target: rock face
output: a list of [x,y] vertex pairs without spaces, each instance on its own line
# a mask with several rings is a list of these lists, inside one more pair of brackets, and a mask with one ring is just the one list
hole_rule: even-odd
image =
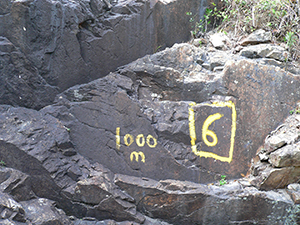
[[[154,179],[176,179],[204,183],[212,182],[219,179],[222,173],[231,178],[237,178],[246,174],[250,166],[250,162],[265,136],[273,129],[288,115],[288,109],[293,108],[299,97],[300,93],[297,89],[300,83],[299,77],[286,72],[279,67],[264,65],[264,61],[246,59],[241,55],[232,54],[228,51],[206,51],[188,44],[179,44],[171,48],[153,55],[144,57],[118,69],[119,70],[102,79],[83,85],[73,87],[57,97],[57,103],[41,110],[58,118],[70,131],[71,139],[76,151],[93,162],[98,162],[109,168],[115,173],[123,173],[128,175],[148,177]],[[225,70],[214,70],[217,66]]]
[[[278,188],[283,188],[293,183],[298,183],[300,175],[299,140],[299,128],[300,116],[296,113],[291,116],[265,139],[265,142],[261,149],[257,154],[258,158],[253,164],[251,168],[252,180],[252,184],[253,184],[261,189],[268,190]],[[299,190],[295,188],[291,188],[291,191],[295,197]],[[298,201],[297,198],[293,201]]]
[[[75,153],[69,138],[69,134],[65,127],[56,119],[51,116],[30,109],[14,108],[5,106],[1,108],[1,127],[0,156],[1,160],[0,185],[0,193],[5,192],[11,196],[23,206],[19,211],[14,211],[19,212],[23,215],[20,220],[42,224],[53,220],[60,224],[71,224],[65,213],[79,217],[93,217],[99,220],[106,219],[123,220],[127,219],[141,223],[145,220],[143,216],[135,210],[135,206],[132,202],[132,197],[125,194],[113,183],[113,174],[102,166],[97,164],[91,165],[81,156]],[[86,195],[85,187],[89,184],[89,189],[94,188],[96,197],[94,202],[90,202]],[[19,214],[15,214],[10,213],[2,219],[8,219],[19,221],[14,217]],[[53,202],[46,200],[48,199],[54,201],[56,206],[63,209],[63,213],[54,208]]]
[[220,187],[212,185],[208,186],[187,182],[183,182],[171,180],[164,180],[159,182],[149,179],[145,179],[129,177],[122,175],[116,175],[116,184],[126,191],[135,198],[138,210],[152,217],[162,219],[174,224],[269,224],[295,224],[299,222],[299,206],[291,206],[285,191],[281,192],[263,192],[251,187],[244,186],[241,182],[233,182],[224,186]]
[[[232,158],[234,129],[236,115],[234,103],[230,104],[234,99],[223,97],[215,98],[219,103],[207,101],[217,92],[222,93],[224,89],[221,84],[220,74],[211,73],[210,77],[206,76],[197,60],[207,56],[203,51],[188,44],[181,44],[151,56],[147,56],[119,69],[118,73],[112,73],[107,77],[85,85],[75,86],[57,97],[57,104],[46,107],[42,111],[58,118],[70,131],[71,138],[75,148],[78,152],[93,162],[98,162],[109,168],[115,173],[124,173],[128,175],[143,176],[155,179],[164,179],[168,178],[201,182],[209,182],[214,181],[216,176],[227,169]],[[214,162],[215,158],[207,159],[198,157],[209,150],[201,140],[201,129],[207,117],[215,113],[223,114],[223,120],[215,125],[225,128],[216,133],[224,146],[218,145],[212,150],[222,158],[219,162]],[[198,137],[191,149],[191,138],[194,134]],[[206,122],[208,127],[215,120]],[[204,145],[202,151],[198,150],[200,145]],[[207,102],[202,104],[194,104],[193,102]],[[212,142],[208,136],[207,142]],[[194,133],[190,132],[194,126]]]
[[29,107],[38,109],[51,103],[57,93],[76,84],[85,83],[106,75],[118,67],[145,55],[172,45],[176,42],[188,41],[190,26],[185,13],[192,10],[196,15],[197,9],[203,14],[201,7],[205,7],[205,1],[180,0],[174,1],[120,1],[107,0],[71,1],[28,0],[24,1],[1,0],[0,15],[0,59],[1,79],[0,86],[1,90],[0,103]]
[[[142,57],[104,76],[119,63],[124,64],[154,49],[152,32],[163,24],[181,16],[181,11],[190,11],[189,7],[200,3],[181,1],[83,1],[3,1],[0,35],[6,37],[1,39],[1,63],[5,75],[12,74],[13,80],[3,76],[3,103],[31,107],[38,110],[0,104],[0,223],[7,224],[208,224],[300,224],[299,193],[299,155],[298,148],[299,130],[298,109],[290,119],[290,123],[274,131],[265,141],[265,146],[253,163],[251,170],[252,176],[243,179],[249,169],[251,160],[269,132],[285,119],[300,97],[298,67],[293,66],[285,49],[266,42],[261,32],[248,38],[253,46],[239,47],[233,51],[229,50],[230,40],[224,36],[221,44],[211,38],[212,46],[196,47],[188,43],[175,45],[155,54]],[[173,34],[173,29],[157,32],[156,43],[165,43],[165,47],[177,40],[171,38],[166,43],[164,34]],[[58,87],[63,90],[72,85],[92,80],[98,77],[102,78],[87,83],[74,86],[58,94]],[[32,86],[24,81],[24,88],[16,89],[24,77],[25,73]],[[7,27],[14,23],[14,35]],[[271,190],[288,186],[288,190]],[[24,23],[19,26],[20,14]],[[157,12],[167,18],[155,16]],[[145,35],[142,39],[135,31]],[[134,52],[129,57],[125,52]],[[29,90],[35,90],[31,97]],[[55,103],[49,104],[55,96]]]

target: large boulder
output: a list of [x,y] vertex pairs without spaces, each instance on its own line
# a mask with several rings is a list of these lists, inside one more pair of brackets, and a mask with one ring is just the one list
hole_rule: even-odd
[[[251,159],[255,156],[257,148],[262,144],[264,137],[284,119],[300,97],[300,93],[297,88],[300,83],[299,77],[285,71],[279,67],[259,64],[256,60],[247,59],[241,56],[217,50],[209,51],[186,44],[176,44],[171,48],[152,55],[146,56],[120,68],[106,77],[87,84],[73,87],[57,96],[57,104],[42,109],[43,113],[48,113],[59,119],[70,131],[71,139],[76,150],[92,162],[98,162],[109,168],[115,173],[148,177],[154,179],[178,179],[204,183],[218,180],[223,173],[230,178],[238,178],[247,174]],[[223,66],[224,70],[211,71],[217,66]]]
[[[115,173],[124,173],[128,175],[149,177],[155,179],[164,179],[168,178],[201,182],[211,182],[227,170],[230,161],[233,148],[233,131],[231,127],[234,122],[235,112],[233,104],[228,103],[235,99],[222,97],[211,102],[206,102],[216,93],[226,93],[221,83],[220,73],[214,73],[209,70],[203,70],[199,59],[207,60],[204,51],[189,44],[181,44],[151,56],[147,56],[119,69],[118,73],[112,73],[108,76],[85,85],[76,86],[69,89],[57,97],[57,103],[42,110],[44,114],[48,113],[58,118],[70,131],[71,139],[75,149],[92,162],[98,162],[109,168]],[[225,146],[222,150],[219,145],[214,148],[214,152],[221,151],[220,156],[227,159],[223,161],[214,162],[214,158],[210,161],[192,152],[191,143],[191,127],[196,126],[195,132],[199,139],[195,142],[195,146],[201,145],[201,128],[204,121],[209,115],[218,112],[224,115],[224,119],[217,125],[225,128],[217,133]],[[196,122],[191,119],[191,107],[192,108]],[[205,103],[192,106],[192,102]],[[217,100],[221,104],[214,104]]]

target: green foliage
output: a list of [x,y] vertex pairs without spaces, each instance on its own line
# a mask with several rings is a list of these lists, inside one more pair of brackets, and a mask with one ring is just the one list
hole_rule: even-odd
[[288,31],[285,36],[284,38],[285,42],[286,40],[287,46],[290,52],[292,52],[293,49],[297,41],[297,38],[294,32],[290,31]]
[[71,132],[71,129],[65,126],[63,127],[69,132]]
[[295,113],[298,114],[300,114],[300,109],[298,108],[294,109],[289,111],[289,112],[291,115]]
[[162,46],[161,45],[159,46],[155,49],[154,53],[158,52],[159,50]]
[[2,167],[6,166],[6,164],[2,159],[0,162],[0,166]]
[[210,26],[211,24],[211,28],[215,28],[217,23],[217,22],[224,21],[228,19],[228,15],[223,12],[225,11],[222,11],[218,10],[217,6],[213,1],[212,3],[212,7],[206,8],[205,13],[202,19],[199,20],[199,22],[195,22],[195,19],[196,15],[193,15],[192,12],[187,12],[186,15],[190,16],[189,22],[192,24],[192,33],[195,37],[197,33],[202,32],[207,32],[209,24]]
[[190,13],[186,13],[190,18],[190,22],[192,25],[192,32],[195,36],[199,32],[206,32],[210,29],[216,28],[220,31],[224,31],[231,34],[236,37],[240,36],[247,35],[258,29],[262,29],[273,32],[273,42],[286,42],[292,57],[295,60],[300,58],[300,50],[298,46],[300,35],[300,1],[282,0],[221,0],[217,6],[214,2],[206,9],[204,17],[197,21],[195,21],[195,16]]
[[226,177],[226,175],[221,175],[221,179],[219,181],[220,186],[227,184]]

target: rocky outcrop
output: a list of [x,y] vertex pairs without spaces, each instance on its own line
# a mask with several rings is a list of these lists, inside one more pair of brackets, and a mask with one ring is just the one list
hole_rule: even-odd
[[208,186],[189,182],[185,182],[170,180],[163,180],[159,182],[149,179],[138,178],[121,175],[116,175],[116,184],[136,199],[136,205],[141,212],[154,218],[159,218],[167,221],[173,224],[264,224],[295,224],[299,222],[299,206],[292,206],[291,201],[285,191],[276,192],[272,191],[267,192],[259,191],[255,187],[250,187],[248,182],[244,180],[234,181],[222,186],[210,185]]
[[[121,67],[104,77],[88,83],[74,86],[57,95],[54,103],[39,110],[0,105],[0,195],[4,197],[0,204],[1,222],[20,224],[162,224],[299,224],[299,189],[297,185],[299,173],[297,146],[298,138],[298,122],[294,122],[292,128],[288,125],[278,129],[266,141],[265,150],[259,154],[260,158],[252,168],[253,177],[245,178],[250,166],[250,162],[267,134],[277,126],[295,106],[300,94],[298,90],[299,85],[298,68],[284,58],[287,53],[284,48],[267,43],[244,47],[238,46],[233,50],[229,50],[230,40],[222,35],[224,41],[200,48],[187,43],[175,45],[155,54],[146,56]],[[108,20],[116,17],[107,16],[113,12],[132,16],[135,8],[129,5],[150,6],[150,2],[121,2],[117,4],[104,1],[99,9],[91,3],[89,7]],[[83,35],[96,35],[99,30],[92,19],[76,28]],[[14,3],[26,11],[35,5],[25,1]],[[78,6],[76,2],[65,4],[56,1],[58,9],[72,5],[75,12]],[[56,45],[50,57],[57,55],[61,45]],[[274,188],[285,188],[288,184],[288,190],[271,191]],[[99,44],[100,39],[93,37],[90,41]],[[297,113],[291,119],[297,121]],[[49,2],[41,7],[50,7]],[[80,59],[77,66],[82,65]]]
[[[299,156],[299,128],[300,116],[296,113],[291,116],[265,139],[265,143],[257,154],[257,158],[253,164],[251,168],[252,180],[252,184],[253,184],[261,189],[269,190],[279,188],[284,188],[290,184],[297,183],[299,182],[300,171]],[[296,194],[298,190],[297,188],[291,188],[291,192]]]
[[117,1],[111,0],[67,1],[31,0],[23,1],[1,0],[0,15],[0,86],[1,90],[0,99],[0,104],[8,104],[38,109],[49,104],[53,101],[56,94],[74,85],[88,82],[100,77],[103,77],[120,66],[129,63],[138,58],[179,42],[186,41],[190,38],[190,25],[185,13],[189,11],[201,16],[206,5],[205,1],[180,0],[174,1],[139,1]]
[[[30,109],[14,108],[6,106],[1,108],[1,127],[0,156],[2,164],[0,176],[0,190],[10,195],[23,206],[25,213],[23,220],[28,222],[42,219],[46,221],[54,219],[61,222],[57,224],[70,224],[61,221],[65,217],[59,218],[60,213],[55,211],[49,211],[52,207],[52,203],[47,200],[43,200],[40,198],[49,199],[55,202],[56,206],[64,210],[67,214],[79,217],[92,217],[100,220],[109,218],[122,221],[128,219],[141,223],[145,220],[143,216],[136,212],[135,207],[130,197],[122,192],[117,186],[113,184],[113,174],[98,164],[92,165],[81,156],[76,153],[70,140],[68,131],[59,121],[51,116]],[[95,194],[100,195],[91,202],[87,199],[85,188],[87,184],[95,189]],[[32,211],[35,207],[39,208],[40,203],[46,207],[39,212],[36,210]],[[45,213],[45,217],[41,217],[42,213]],[[45,205],[42,201],[46,201]],[[34,201],[31,199],[38,199]]]
[[[231,178],[239,178],[247,173],[251,159],[255,156],[256,149],[261,145],[265,136],[283,120],[299,98],[299,77],[292,74],[277,66],[265,64],[264,58],[248,59],[241,50],[238,54],[209,48],[197,48],[189,44],[178,44],[157,54],[146,56],[120,68],[115,72],[104,78],[85,85],[76,86],[57,96],[57,103],[41,110],[58,118],[70,131],[71,139],[76,151],[93,162],[97,161],[109,168],[115,173],[124,173],[128,175],[148,177],[154,179],[177,179],[203,183],[215,181],[223,174]],[[265,54],[260,57],[266,57],[276,46],[263,44],[263,46],[257,45]],[[208,123],[209,115],[221,115]],[[209,133],[210,128],[215,133],[217,143],[213,142],[214,136]],[[277,57],[271,60],[280,62]],[[208,125],[203,132],[204,124]]]

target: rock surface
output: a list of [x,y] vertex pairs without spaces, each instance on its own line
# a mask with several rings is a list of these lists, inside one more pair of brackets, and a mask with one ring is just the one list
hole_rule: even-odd
[[[286,49],[265,42],[269,41],[268,35],[256,38],[248,37],[248,43],[259,45],[226,50],[230,44],[198,47],[187,43],[175,45],[155,54],[146,56],[121,67],[104,77],[88,83],[74,86],[57,95],[59,86],[62,90],[72,85],[103,76],[116,65],[114,59],[123,64],[134,58],[119,55],[119,50],[124,53],[127,48],[139,58],[140,50],[153,50],[152,45],[142,48],[140,42],[147,43],[152,38],[147,27],[169,22],[191,6],[183,1],[88,1],[84,2],[68,1],[6,1],[0,16],[7,22],[0,24],[1,46],[4,67],[16,77],[26,73],[32,85],[20,90],[16,88],[21,80],[11,80],[11,87],[16,92],[4,91],[7,100],[6,104],[21,105],[38,109],[47,104],[40,111],[0,104],[0,223],[5,224],[136,224],[300,224],[299,191],[298,185],[300,172],[298,147],[299,131],[299,120],[297,112],[266,138],[264,147],[253,162],[250,178],[243,178],[247,173],[252,159],[268,134],[287,117],[289,110],[294,108],[300,96],[298,88],[300,84],[298,73],[299,69],[286,59]],[[134,32],[128,29],[139,21],[147,23],[144,39],[134,35],[125,41],[117,34],[140,32],[141,23]],[[18,100],[17,90],[22,94],[32,89],[39,93],[39,99],[27,98],[27,103]],[[9,36],[9,29],[1,29],[18,19],[20,15],[24,15],[22,26],[14,26],[14,35]],[[156,11],[167,16],[160,21],[152,21]],[[163,40],[163,29],[157,35],[157,43]],[[8,80],[4,77],[4,90],[9,90]],[[99,58],[101,54],[107,67],[100,63]],[[41,22],[36,28],[30,20]],[[53,14],[39,14],[41,9]],[[55,94],[55,104],[49,103]],[[288,190],[273,190],[288,186]],[[61,35],[56,40],[54,34]],[[32,41],[34,45],[24,45]],[[8,61],[15,65],[7,66]],[[173,34],[170,29],[166,34]]]
[[253,45],[262,43],[266,43],[271,42],[272,38],[272,33],[270,31],[266,31],[262,29],[259,29],[252,33],[251,34],[241,41],[240,45],[244,46],[249,45]]
[[235,181],[221,187],[213,185],[208,186],[193,183],[170,180],[163,180],[159,182],[149,179],[145,179],[120,175],[116,175],[116,184],[126,191],[135,198],[138,209],[147,215],[165,220],[173,224],[269,224],[295,224],[299,222],[299,205],[291,207],[289,197],[285,191],[276,192],[272,191],[268,192],[259,191],[252,187],[244,187],[241,182]]
[[[146,56],[120,68],[115,72],[104,78],[85,85],[75,86],[57,97],[57,103],[41,110],[58,118],[65,126],[69,128],[72,142],[76,151],[86,157],[92,162],[96,161],[111,169],[115,173],[124,173],[128,175],[143,176],[155,179],[177,179],[203,183],[215,181],[222,174],[226,174],[230,178],[237,178],[247,173],[250,161],[265,136],[281,121],[288,115],[288,109],[293,107],[299,98],[300,92],[296,89],[300,84],[299,77],[285,71],[279,67],[259,64],[257,60],[251,60],[239,55],[232,54],[228,51],[206,51],[202,48],[196,48],[188,44],[178,44],[174,47],[150,56]],[[208,123],[208,115],[218,115],[222,116]],[[214,144],[214,136],[208,134],[211,128],[217,138]],[[212,71],[217,67],[222,66],[225,70]],[[195,136],[195,146],[191,147],[193,136]],[[208,133],[203,132],[204,123],[207,125],[206,129]],[[195,126],[195,133],[191,130]]]
[[191,11],[196,14],[197,8],[203,14],[201,7],[206,5],[199,1],[186,0],[168,1],[152,1],[136,0],[132,1],[98,0],[79,1],[63,0],[56,1],[44,0],[29,0],[23,1],[1,0],[0,15],[0,86],[1,90],[0,97],[0,104],[8,104],[38,109],[49,104],[53,101],[56,94],[76,84],[85,83],[106,75],[118,67],[159,49],[172,46],[176,42],[188,41],[190,26],[188,18],[184,16],[186,12]]
[[[300,117],[296,112],[293,115],[287,118],[285,122],[272,132],[265,140],[265,142],[261,149],[257,154],[261,160],[256,159],[251,168],[251,174],[253,175],[251,183],[261,189],[268,190],[278,188],[284,188],[290,184],[297,183],[300,181],[299,146],[299,139]],[[295,202],[299,201],[297,197],[299,190],[290,186],[292,196]]]

